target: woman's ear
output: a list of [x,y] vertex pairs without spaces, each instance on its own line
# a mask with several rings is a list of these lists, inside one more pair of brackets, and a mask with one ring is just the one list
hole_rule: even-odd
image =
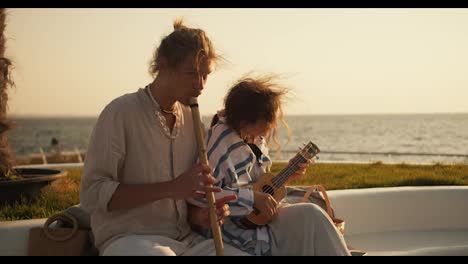
[[246,122],[244,121],[240,121],[239,126],[239,131],[238,131],[241,137],[244,136],[245,136],[245,134],[244,130],[246,126]]
[[248,126],[250,125],[248,124],[252,124],[248,122],[244,120],[245,121],[240,121],[239,124],[240,128],[243,129],[247,127]]
[[159,61],[158,66],[157,68],[159,72],[161,72],[166,71],[169,67],[168,61],[167,58],[163,57],[161,57]]

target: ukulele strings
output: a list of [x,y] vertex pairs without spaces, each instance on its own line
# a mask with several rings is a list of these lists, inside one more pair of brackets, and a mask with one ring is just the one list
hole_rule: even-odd
[[[279,176],[276,177],[272,179],[272,184],[273,184],[275,188],[279,188],[287,179],[291,174],[297,170],[297,165],[300,163],[304,162],[306,160],[301,154],[293,160],[289,166],[287,168],[280,172]],[[270,185],[262,192],[268,193],[272,193],[273,189]]]

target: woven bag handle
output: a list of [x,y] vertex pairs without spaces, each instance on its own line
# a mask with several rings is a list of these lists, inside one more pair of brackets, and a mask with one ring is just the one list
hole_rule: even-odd
[[[63,212],[50,216],[44,224],[44,234],[50,239],[54,241],[65,241],[71,238],[77,233],[78,229],[78,223],[77,219],[73,216],[67,213]],[[72,224],[73,226],[72,231],[67,234],[62,236],[58,236],[51,233],[50,224],[58,220],[61,220]]]
[[325,188],[321,185],[315,185],[311,187],[307,189],[307,190],[303,197],[302,202],[307,202],[307,200],[311,194],[312,192],[317,191],[317,190],[321,192],[324,198],[327,210],[327,214],[329,215],[331,219],[334,219],[332,210],[330,202],[327,194]]

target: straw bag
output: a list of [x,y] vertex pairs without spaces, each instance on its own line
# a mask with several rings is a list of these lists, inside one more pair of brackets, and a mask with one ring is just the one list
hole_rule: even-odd
[[[63,212],[61,212],[47,219],[43,227],[34,227],[30,229],[28,245],[28,256],[77,256],[84,255],[91,245],[90,240],[90,230],[84,229],[79,229],[78,222],[76,218],[70,214]],[[51,224],[56,221],[63,221],[67,227],[55,227],[51,228]]]
[[318,202],[313,200],[312,201],[320,206],[326,211],[328,215],[332,220],[335,225],[340,232],[344,235],[345,231],[345,223],[344,219],[336,218],[327,194],[325,188],[321,185],[315,185],[309,188],[308,188],[304,195],[302,199],[302,203],[303,202],[311,201],[310,200],[312,194],[317,200],[317,197],[320,197],[319,200],[323,200]]

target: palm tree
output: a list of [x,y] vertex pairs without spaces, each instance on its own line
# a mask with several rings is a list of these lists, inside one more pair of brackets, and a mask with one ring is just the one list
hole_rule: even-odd
[[5,44],[6,40],[4,34],[4,32],[6,25],[5,21],[6,17],[6,12],[5,8],[0,8],[0,179],[5,178],[11,173],[12,169],[12,161],[11,150],[8,141],[6,133],[11,127],[11,123],[7,117],[7,108],[8,96],[7,89],[14,85],[10,77],[10,70],[11,62],[5,57]]
[[8,107],[7,103],[8,99],[8,89],[14,86],[11,76],[11,68],[12,64],[10,60],[5,57],[5,44],[6,40],[4,35],[6,14],[5,8],[0,8],[0,205],[5,203],[8,204],[14,202],[20,201],[24,198],[22,197],[36,199],[40,193],[41,189],[46,186],[51,182],[63,177],[67,176],[67,171],[38,168],[14,168],[12,154],[8,141],[6,132],[12,128],[12,123],[8,118],[7,113]]

